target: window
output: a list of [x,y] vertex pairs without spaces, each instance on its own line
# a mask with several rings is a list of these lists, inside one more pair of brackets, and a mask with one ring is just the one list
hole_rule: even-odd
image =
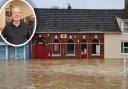
[[55,39],[53,42],[53,55],[58,55],[59,54],[60,56],[60,43],[58,39]]
[[75,53],[75,47],[74,49],[75,45],[74,47],[74,41],[71,39],[69,39],[67,43],[67,54],[70,55],[74,55]]
[[24,56],[24,46],[20,46],[22,47],[17,47],[17,56],[15,56],[19,59],[17,60],[21,60],[25,59]]
[[92,42],[92,54],[95,55],[99,55],[100,53],[100,45],[98,40],[96,39],[95,38]]
[[8,59],[10,59],[14,60],[15,58],[15,53],[16,55],[15,48],[16,47],[8,46],[8,47]]
[[1,44],[0,49],[0,61],[2,59],[6,59],[6,46],[2,46]]
[[128,42],[121,42],[121,53],[128,53]]
[[124,33],[128,33],[128,21],[124,21]]
[[30,59],[31,55],[30,56],[31,52],[30,46],[31,47],[29,42],[26,46],[25,44],[25,59]]

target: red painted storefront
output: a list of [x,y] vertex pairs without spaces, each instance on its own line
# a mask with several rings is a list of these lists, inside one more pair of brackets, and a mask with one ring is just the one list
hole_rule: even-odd
[[[104,34],[102,33],[36,33],[36,36],[33,38],[32,43],[32,57],[30,58],[37,59],[85,59],[100,58],[104,58]],[[43,41],[43,43],[40,42],[38,43],[36,38],[39,36],[41,36]],[[74,50],[73,48],[74,46]]]

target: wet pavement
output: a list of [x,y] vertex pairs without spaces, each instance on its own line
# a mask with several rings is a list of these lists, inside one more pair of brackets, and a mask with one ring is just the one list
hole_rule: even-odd
[[[36,60],[26,61],[0,61],[0,89],[128,89],[128,60],[125,64],[125,67],[123,59],[109,59],[101,60],[97,59],[83,60],[78,59],[64,60],[59,59],[53,60],[40,60],[34,59]],[[124,68],[126,69],[124,72]]]

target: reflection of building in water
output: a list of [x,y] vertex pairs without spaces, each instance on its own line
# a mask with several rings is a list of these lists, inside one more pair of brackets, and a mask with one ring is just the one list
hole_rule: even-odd
[[1,89],[5,88],[10,89],[25,89],[25,87],[29,78],[27,77],[28,75],[28,69],[27,62],[25,61],[0,61],[0,68],[5,72],[0,72],[1,75],[5,75],[4,76],[0,78],[1,82],[0,80],[0,85]]

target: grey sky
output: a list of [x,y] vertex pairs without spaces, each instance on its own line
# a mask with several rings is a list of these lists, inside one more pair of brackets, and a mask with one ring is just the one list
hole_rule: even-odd
[[120,9],[124,8],[124,0],[27,0],[32,3],[34,7],[39,7],[40,9],[40,7],[44,8],[48,8],[54,6],[59,6],[61,8],[66,8],[68,3],[70,3],[73,9],[74,8],[89,9],[113,9],[111,8],[116,9]]
[[[124,7],[124,0],[26,0],[28,1],[34,6],[32,7],[39,8],[49,8],[55,6],[59,6],[61,8],[66,8],[68,3],[70,3],[72,7],[72,8],[77,9],[75,8],[82,9],[123,9]],[[1,4],[6,1],[8,0],[0,0],[0,4]]]

